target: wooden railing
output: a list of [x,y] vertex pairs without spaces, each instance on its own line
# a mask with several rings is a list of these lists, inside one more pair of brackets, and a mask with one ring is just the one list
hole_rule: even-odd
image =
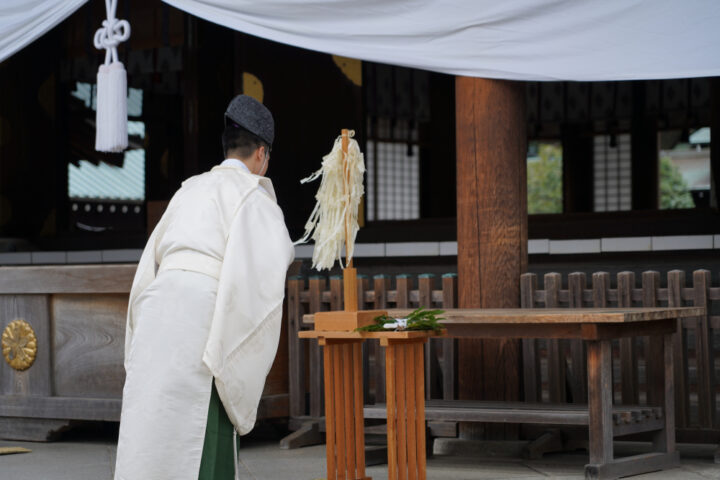
[[[679,326],[675,346],[676,419],[680,441],[720,443],[719,380],[720,358],[720,286],[711,287],[711,273],[705,269],[692,272],[692,285],[686,285],[685,271],[674,270],[667,273],[666,286],[662,286],[659,272],[620,272],[613,283],[609,273],[599,272],[591,274],[573,273],[564,278],[558,273],[545,273],[541,290],[535,273],[521,275],[521,307],[530,308],[663,306],[705,306],[708,316],[683,321]],[[342,278],[317,276],[309,278],[293,277],[288,280],[289,362],[291,427],[295,428],[309,420],[320,422],[323,415],[322,374],[322,353],[316,341],[299,341],[296,332],[313,326],[303,324],[303,315],[317,311],[342,309]],[[523,397],[525,401],[562,403],[567,402],[585,403],[587,396],[585,353],[581,343],[561,340],[523,340]],[[448,273],[440,279],[432,275],[409,276],[358,278],[359,308],[412,308],[417,306],[451,308],[457,306],[457,276]],[[614,398],[617,403],[650,404],[648,380],[661,375],[645,362],[651,352],[649,339],[641,337],[636,340],[623,340],[614,345]],[[457,380],[455,340],[434,338],[426,352],[426,398],[431,399],[455,400]],[[364,350],[365,402],[369,404],[384,402],[384,358],[377,344],[369,342]]]

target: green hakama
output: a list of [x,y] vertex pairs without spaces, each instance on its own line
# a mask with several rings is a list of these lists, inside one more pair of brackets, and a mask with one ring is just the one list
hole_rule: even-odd
[[233,442],[234,429],[223,406],[213,380],[205,437],[198,480],[233,480],[235,473]]

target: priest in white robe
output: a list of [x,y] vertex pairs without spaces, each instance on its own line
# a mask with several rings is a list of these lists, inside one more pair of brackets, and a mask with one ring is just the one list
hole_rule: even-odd
[[265,106],[250,97],[241,94],[228,105],[223,142],[226,160],[210,171],[187,180],[175,194],[149,240],[140,260],[130,295],[125,342],[125,381],[115,476],[115,480],[223,480],[234,478],[235,431],[242,436],[252,430],[265,381],[275,356],[280,333],[286,271],[293,258],[293,248],[270,180],[264,177],[275,132],[272,116]]

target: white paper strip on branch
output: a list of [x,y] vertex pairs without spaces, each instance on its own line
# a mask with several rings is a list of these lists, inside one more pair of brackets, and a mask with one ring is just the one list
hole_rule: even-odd
[[424,0],[389,0],[373,1],[335,0],[163,0],[169,4],[192,14],[235,30],[303,48],[364,60],[466,76],[522,80],[567,80],[590,81],[720,76],[720,27],[720,0]]
[[117,5],[117,0],[106,0],[107,19],[103,21],[103,27],[96,32],[94,39],[95,48],[106,50],[104,65],[100,65],[97,77],[96,146],[96,150],[107,152],[121,152],[128,147],[127,121],[127,75],[123,64],[118,60],[117,45],[121,42],[126,41],[130,35],[130,24],[125,20],[118,20],[115,16]]
[[[336,258],[344,269],[342,254],[343,247],[347,244],[346,259],[348,263],[353,257],[355,239],[358,231],[358,208],[364,192],[363,179],[365,169],[363,155],[356,140],[349,138],[347,160],[347,175],[345,175],[342,146],[342,138],[340,135],[335,141],[332,151],[323,157],[322,168],[300,182],[307,183],[322,177],[321,184],[315,197],[317,202],[305,227],[305,235],[294,244],[306,243],[311,237],[315,242],[313,257],[313,267],[319,270],[333,268]],[[346,226],[346,214],[349,208],[349,213]],[[346,230],[349,236],[346,243]]]

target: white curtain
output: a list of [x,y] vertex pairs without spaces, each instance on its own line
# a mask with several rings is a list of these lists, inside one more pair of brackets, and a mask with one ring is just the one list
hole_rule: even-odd
[[418,68],[458,75],[523,80],[619,80],[714,76],[720,75],[720,0],[302,0],[163,0],[169,4],[192,14],[232,29],[295,46],[364,60]]
[[[70,15],[88,0],[0,0],[0,63],[47,32]],[[88,38],[88,42],[92,43],[92,38]]]

